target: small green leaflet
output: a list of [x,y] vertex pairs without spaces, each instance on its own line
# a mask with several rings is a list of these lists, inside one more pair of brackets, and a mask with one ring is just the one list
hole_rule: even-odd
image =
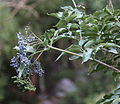
[[34,53],[35,51],[35,49],[31,46],[26,46],[26,50],[24,51]]
[[62,18],[63,14],[63,12],[57,12],[59,13],[54,13],[48,14],[48,15],[56,17],[60,19]]
[[117,50],[113,48],[110,48],[109,52],[116,54],[118,54]]
[[16,49],[18,51],[21,49],[17,46],[16,46],[12,49]]
[[92,48],[87,48],[86,51],[83,52],[82,63],[83,65],[83,63],[89,61],[87,60],[91,59],[91,55],[93,50]]
[[69,60],[75,60],[80,58],[82,57],[82,53],[81,56],[81,57],[80,56],[76,56],[74,55],[69,58]]
[[18,75],[19,79],[21,77],[25,67],[23,63],[22,63],[18,69],[18,73],[19,71]]
[[[31,46],[26,46],[26,50],[24,51],[34,53],[35,51],[35,49]],[[20,51],[20,48],[17,46],[16,46],[12,49],[17,49],[15,50]]]

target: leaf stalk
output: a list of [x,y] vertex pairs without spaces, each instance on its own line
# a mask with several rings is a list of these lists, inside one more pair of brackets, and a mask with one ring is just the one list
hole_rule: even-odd
[[72,1],[74,5],[76,9],[77,7],[77,6],[75,2],[75,0],[72,0]]
[[[49,46],[49,48],[59,51],[63,52],[74,55],[82,57],[82,56],[83,55],[79,54],[65,50],[55,47],[51,46]],[[105,63],[101,61],[96,59],[90,58],[90,60],[92,60],[103,65],[112,69],[118,72],[120,72],[120,70],[112,66]]]

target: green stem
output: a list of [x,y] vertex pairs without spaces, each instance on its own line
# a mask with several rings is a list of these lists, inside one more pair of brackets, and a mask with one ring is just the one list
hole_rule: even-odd
[[38,55],[38,56],[31,66],[33,66],[34,63],[38,60],[41,55],[42,55],[43,51]]
[[75,2],[75,0],[72,0],[72,1],[74,5],[76,9],[77,7],[77,6]]
[[31,31],[34,36],[41,42],[43,41],[36,35]]
[[42,52],[42,50],[35,52],[28,57],[29,58],[34,55],[38,53]]
[[[59,51],[63,52],[74,55],[82,57],[82,56],[83,55],[79,54],[65,50],[51,46],[49,46],[49,48]],[[112,69],[118,72],[120,72],[120,70],[112,66],[105,63],[101,61],[96,59],[90,58],[90,60],[92,60],[103,65]]]
[[50,48],[55,50],[63,52],[74,55],[82,57],[81,55],[76,53],[65,50],[51,46],[49,46]]

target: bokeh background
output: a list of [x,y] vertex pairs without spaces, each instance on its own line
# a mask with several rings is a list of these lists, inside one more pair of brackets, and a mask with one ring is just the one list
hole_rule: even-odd
[[[61,6],[69,6],[67,5],[73,6],[72,0],[0,0],[0,104],[95,104],[96,100],[100,99],[105,93],[107,93],[116,86],[116,82],[113,81],[112,76],[110,72],[103,74],[105,72],[101,72],[90,75],[88,75],[89,72],[88,67],[90,63],[87,63],[81,66],[81,60],[73,61],[69,61],[67,56],[63,57],[59,61],[55,62],[55,60],[60,53],[56,51],[52,50],[43,54],[41,58],[40,58],[43,70],[45,70],[45,75],[41,78],[35,76],[31,78],[33,82],[37,88],[36,92],[23,92],[20,90],[18,88],[11,78],[13,76],[17,74],[14,69],[10,67],[10,60],[15,53],[15,52],[12,48],[17,45],[17,41],[16,32],[23,31],[25,26],[29,24],[33,32],[39,36],[43,34],[47,30],[54,26],[58,20],[55,18],[47,15],[47,14],[55,12],[61,11]],[[97,10],[104,8],[108,4],[108,0],[75,0],[78,5],[82,5],[86,7],[86,11],[88,14],[92,13]],[[56,43],[56,47],[65,48],[69,46],[70,41],[61,40]],[[120,0],[113,0],[114,8],[120,8]]]

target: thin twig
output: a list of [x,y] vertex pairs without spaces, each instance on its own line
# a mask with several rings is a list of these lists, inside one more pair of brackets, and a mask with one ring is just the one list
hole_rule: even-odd
[[81,55],[76,53],[65,50],[51,46],[49,46],[50,48],[56,50],[67,53],[78,56],[83,57]]
[[115,70],[119,72],[120,72],[120,70],[114,67],[103,62],[96,59],[93,60],[103,65]]
[[35,34],[35,33],[31,31],[32,34],[41,42],[43,41],[36,35]]
[[[118,72],[120,72],[120,70],[112,66],[105,63],[101,61],[96,59],[90,58],[90,60],[92,60],[101,64],[114,70]],[[82,56],[83,55],[79,54],[65,50],[51,46],[49,46],[50,48],[56,50],[70,54],[82,57]]]
[[31,66],[33,66],[35,62],[39,59],[43,52],[43,50],[38,56]]
[[75,0],[72,0],[72,1],[74,5],[76,9],[77,7],[77,6],[75,2]]
[[111,0],[109,0],[108,5],[109,8],[113,8],[113,4]]
[[14,9],[12,13],[13,13],[13,17],[14,16],[22,9],[27,10],[31,13],[37,18],[39,17],[39,16],[38,12],[34,9],[35,7],[36,2],[35,4],[27,5],[28,0],[20,0],[19,2],[12,0],[14,1],[8,2],[7,1],[7,5],[10,7],[13,7]]

